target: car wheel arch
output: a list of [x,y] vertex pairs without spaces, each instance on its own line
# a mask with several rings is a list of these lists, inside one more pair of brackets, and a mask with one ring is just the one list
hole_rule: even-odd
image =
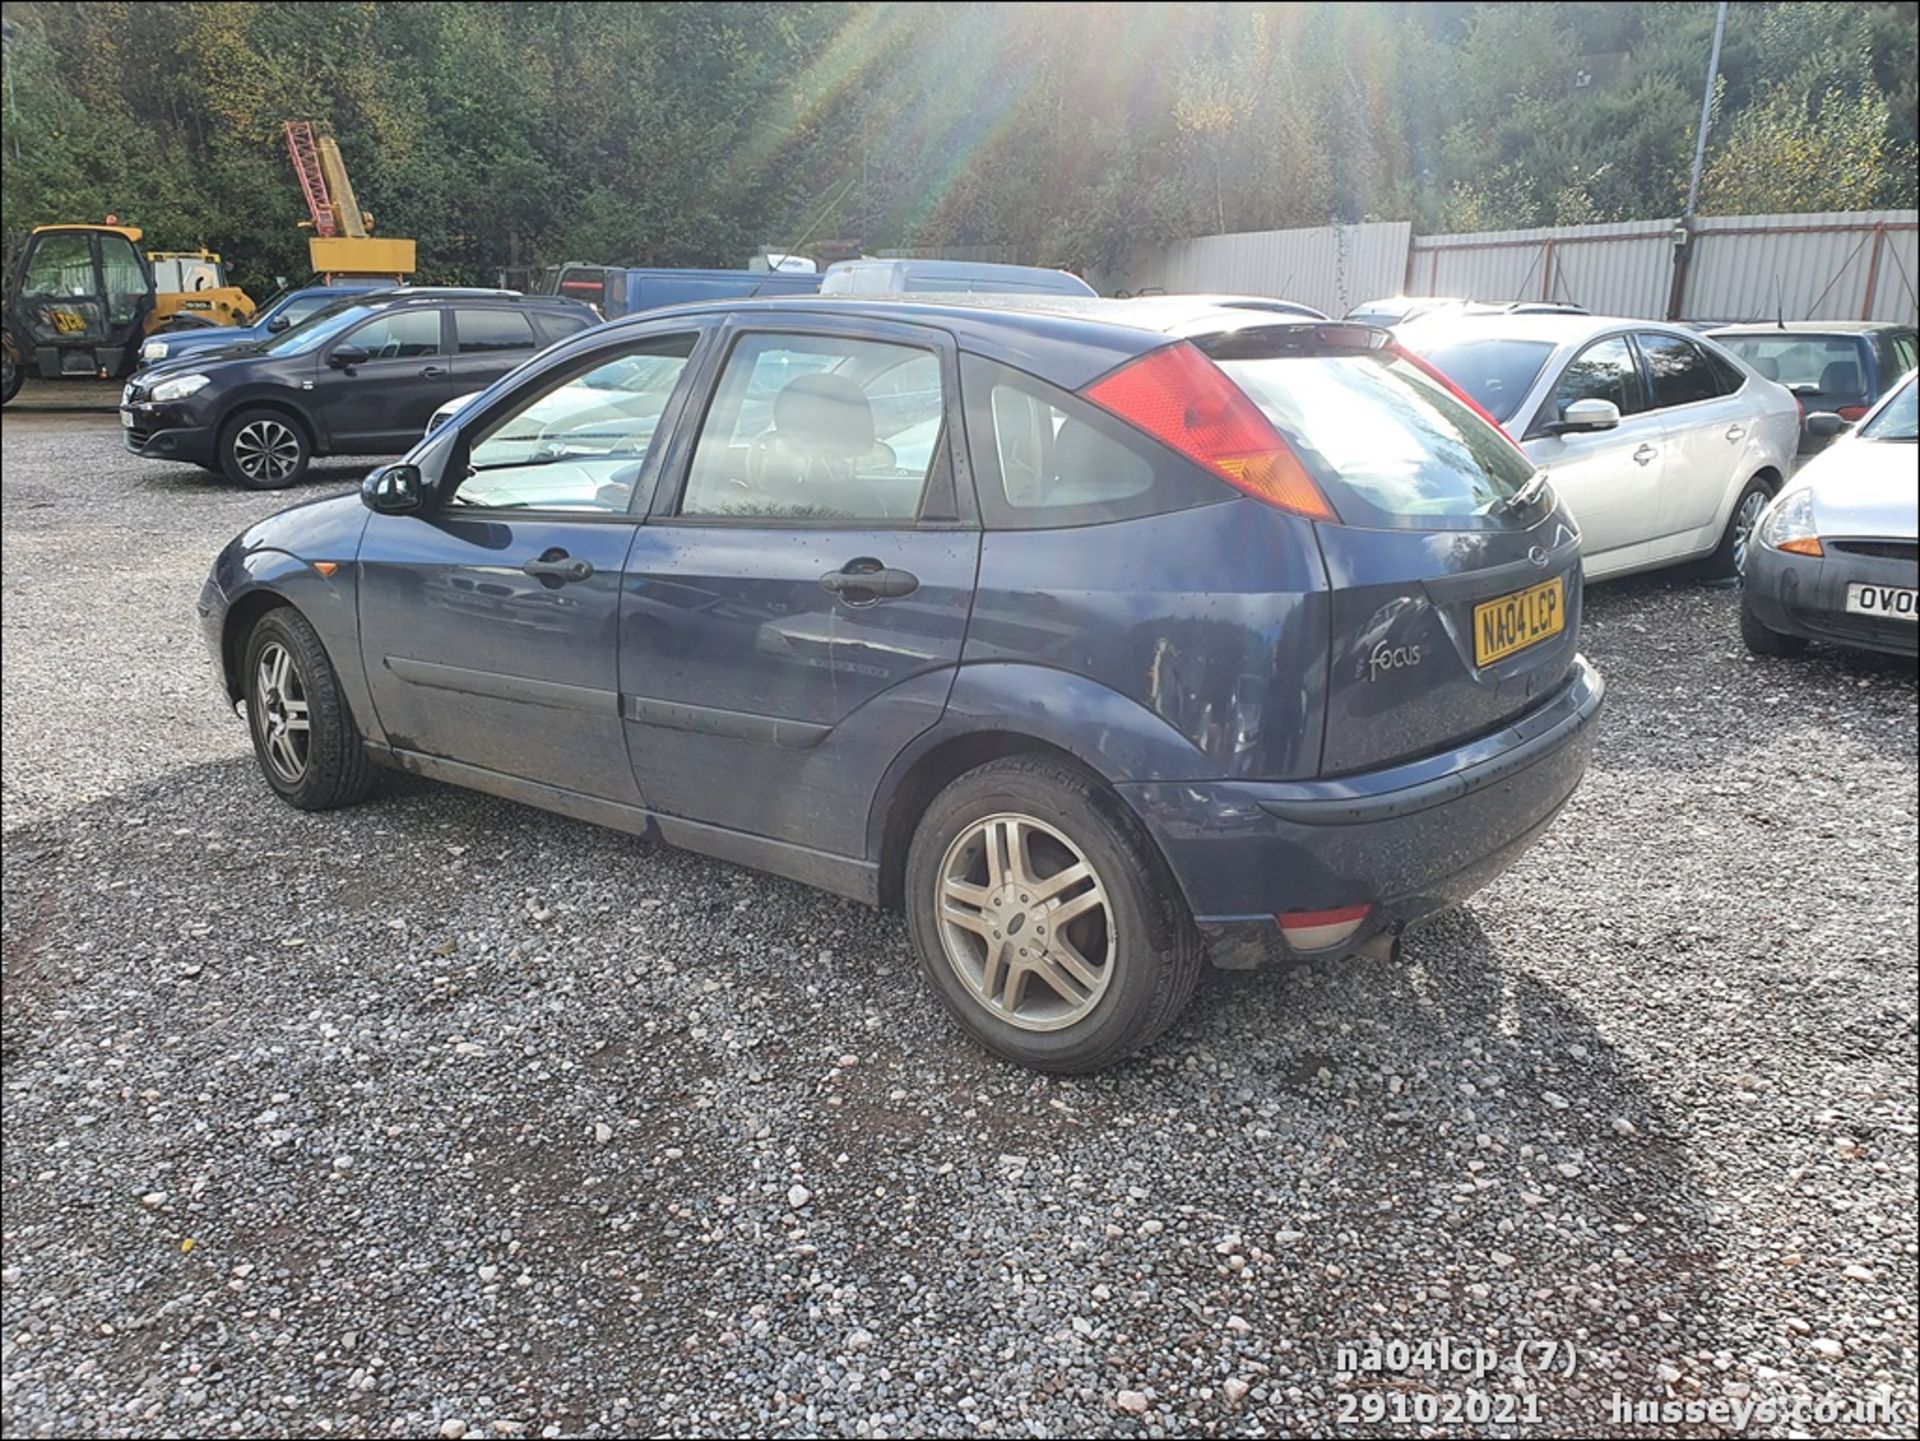
[[230,702],[238,703],[245,694],[240,682],[241,658],[249,637],[262,618],[278,608],[297,609],[293,601],[278,591],[263,587],[245,593],[230,602],[222,625],[221,654],[224,685]]
[[1058,744],[1026,732],[1009,729],[975,730],[947,734],[899,758],[882,784],[869,823],[869,851],[878,861],[877,901],[882,908],[898,912],[904,907],[904,883],[909,845],[919,821],[936,796],[960,776],[992,761],[1019,755],[1049,758],[1082,771],[1098,782],[1122,808],[1129,809],[1111,780],[1087,759]]

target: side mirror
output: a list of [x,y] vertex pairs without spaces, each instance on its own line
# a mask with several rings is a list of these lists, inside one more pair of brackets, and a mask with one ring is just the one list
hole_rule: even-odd
[[1543,428],[1550,434],[1588,433],[1610,430],[1618,427],[1621,422],[1621,412],[1613,402],[1597,398],[1587,398],[1573,402],[1562,409],[1558,420],[1550,422]]
[[334,369],[348,369],[366,362],[370,357],[369,352],[362,347],[349,345],[341,345],[334,348],[328,355],[328,364]]
[[1850,423],[1837,413],[1822,411],[1810,412],[1805,418],[1804,425],[1806,434],[1811,437],[1821,439],[1830,439],[1841,434],[1850,428]]
[[276,333],[288,329],[292,321],[283,313],[273,317],[267,324],[268,331]]
[[418,467],[402,462],[376,468],[364,478],[361,489],[362,502],[371,510],[385,514],[415,514],[423,508],[425,493],[423,478]]

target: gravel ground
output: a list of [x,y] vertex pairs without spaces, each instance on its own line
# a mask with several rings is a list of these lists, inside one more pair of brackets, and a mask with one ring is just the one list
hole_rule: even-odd
[[[209,557],[233,530],[282,504],[124,457],[109,422],[8,416],[5,432],[4,1254],[0,1420],[10,1435],[962,1435],[1408,1433],[1422,1406],[1470,1405],[1471,1376],[1342,1371],[1337,1347],[1373,1336],[1536,1350],[1534,1375],[1479,1380],[1516,1418],[1442,1422],[1434,1434],[1617,1434],[1608,1400],[1847,1401],[1890,1389],[1898,1421],[1798,1425],[1809,1435],[1913,1434],[1916,1368],[1916,698],[1913,666],[1819,651],[1802,663],[1754,663],[1738,645],[1733,592],[1656,578],[1593,592],[1588,647],[1613,689],[1591,776],[1545,844],[1492,893],[1411,936],[1405,960],[1208,977],[1186,1019],[1151,1055],[1090,1080],[1046,1080],[998,1064],[954,1035],[920,986],[899,921],[786,883],[451,789],[404,782],[354,812],[309,818],[272,801],[214,693],[189,610]],[[1655,1428],[1676,1435],[1732,1430],[1701,1419]],[[1789,1421],[1762,1413],[1747,1434],[1788,1435]]]

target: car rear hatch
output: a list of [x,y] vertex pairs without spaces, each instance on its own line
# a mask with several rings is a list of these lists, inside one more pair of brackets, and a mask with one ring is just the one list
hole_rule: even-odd
[[1535,705],[1567,680],[1577,647],[1581,586],[1578,536],[1529,458],[1462,391],[1375,331],[1328,325],[1202,340],[1201,348],[1259,407],[1335,513],[1315,526],[1331,589],[1331,632],[1322,774],[1333,776],[1430,755],[1481,735]]
[[1087,396],[1205,464],[1250,495],[1312,519],[1329,581],[1331,613],[1321,774],[1332,777],[1421,758],[1489,733],[1557,690],[1569,678],[1577,644],[1582,589],[1577,532],[1530,459],[1462,391],[1374,328],[1331,322],[1241,325],[1222,333],[1196,334],[1136,361],[1087,387]]

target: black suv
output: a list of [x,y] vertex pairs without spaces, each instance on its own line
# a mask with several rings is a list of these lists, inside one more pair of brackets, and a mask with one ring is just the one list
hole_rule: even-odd
[[454,395],[482,390],[545,347],[598,323],[596,312],[577,301],[498,290],[411,289],[370,295],[331,309],[261,344],[214,356],[189,356],[142,371],[125,389],[120,410],[127,448],[138,456],[198,464],[250,489],[279,489],[298,483],[313,456],[399,454],[415,444],[433,413]]

